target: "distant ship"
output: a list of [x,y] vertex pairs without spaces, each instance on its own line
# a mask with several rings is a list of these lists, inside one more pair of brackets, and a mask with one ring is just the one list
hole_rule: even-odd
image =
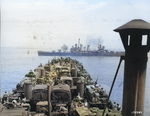
[[87,45],[87,50],[85,46],[84,48],[82,44],[80,44],[80,38],[77,45],[76,43],[74,47],[73,45],[69,52],[65,51],[63,51],[59,49],[58,52],[56,52],[53,50],[52,52],[44,51],[38,51],[38,56],[120,56],[124,55],[124,52],[117,52],[113,51],[105,50],[105,46],[102,46],[102,45],[98,43],[98,49],[96,50],[90,50],[90,45]]

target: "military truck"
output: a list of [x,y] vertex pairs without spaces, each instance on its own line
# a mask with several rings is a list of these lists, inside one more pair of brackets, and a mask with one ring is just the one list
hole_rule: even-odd
[[[48,101],[48,89],[47,85],[34,85],[36,86],[32,87],[32,97],[31,97],[29,102],[31,107],[31,111],[41,112],[40,111],[40,110],[36,108],[37,106],[38,104],[39,106],[39,102]],[[28,94],[30,94],[29,92]]]
[[[108,96],[101,86],[97,84],[93,84],[95,85],[87,85],[85,89],[85,95],[87,100],[89,104],[89,107],[98,107],[100,109],[104,109],[106,102]],[[110,100],[107,107],[110,109],[114,108],[113,107],[111,102]]]
[[56,115],[63,114],[68,115],[71,105],[71,95],[70,86],[66,84],[60,84],[53,86],[51,92],[51,102],[52,110],[51,108],[52,115]]

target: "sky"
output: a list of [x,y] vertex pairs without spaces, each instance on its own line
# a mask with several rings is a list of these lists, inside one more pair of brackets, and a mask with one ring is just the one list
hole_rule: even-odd
[[100,38],[100,42],[107,50],[124,50],[119,34],[113,31],[113,30],[122,25],[134,19],[141,19],[146,21],[150,23],[150,0],[1,0],[1,47],[13,47],[34,48],[44,50],[56,50],[61,48],[65,43],[70,49],[74,44],[78,43],[78,39],[80,38],[80,42],[83,46],[87,46],[89,43],[91,49],[97,49],[98,45],[98,41]]

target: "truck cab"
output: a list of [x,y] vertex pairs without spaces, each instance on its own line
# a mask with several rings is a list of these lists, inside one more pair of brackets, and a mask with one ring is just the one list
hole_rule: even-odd
[[52,110],[52,114],[56,114],[58,115],[62,113],[67,114],[68,114],[70,108],[71,98],[70,86],[66,84],[59,84],[54,86],[53,85],[51,92],[51,100]]

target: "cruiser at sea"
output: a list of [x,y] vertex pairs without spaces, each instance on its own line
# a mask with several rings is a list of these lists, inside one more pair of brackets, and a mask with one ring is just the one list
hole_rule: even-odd
[[[80,44],[80,38],[78,41],[78,44],[74,44],[76,45],[71,47],[69,52],[68,52],[65,50],[61,51],[63,50],[59,49],[58,52],[56,52],[53,50],[52,52],[46,51],[38,51],[38,55],[41,56],[119,56],[124,55],[124,52],[120,52],[110,51],[105,49],[105,46],[102,46],[98,41],[98,49],[96,50],[90,50],[90,45],[87,45],[87,47],[85,46],[84,48],[82,44]],[[65,45],[63,46],[61,47],[68,47]]]

